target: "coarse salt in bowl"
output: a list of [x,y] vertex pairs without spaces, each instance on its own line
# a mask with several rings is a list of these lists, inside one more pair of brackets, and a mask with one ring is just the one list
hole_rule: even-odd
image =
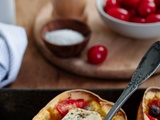
[[104,8],[106,0],[96,0],[96,4],[98,12],[100,15],[102,19],[106,24],[109,28],[117,33],[122,35],[125,36],[132,38],[140,39],[144,40],[147,39],[156,38],[160,36],[160,22],[150,23],[136,23],[124,21],[117,19],[107,14],[104,10]]
[[89,27],[86,23],[81,22],[77,20],[69,19],[60,19],[56,20],[53,20],[44,25],[41,32],[42,41],[43,40],[47,48],[51,51],[58,57],[65,58],[74,57],[80,54],[86,46],[89,41],[90,35],[91,35],[91,31]]
[[55,44],[62,46],[67,45],[72,45],[77,44],[83,41],[84,39],[84,37],[81,33],[74,30],[68,29],[59,29],[61,30],[50,31],[45,34],[45,36],[44,36],[47,41],[52,43]]

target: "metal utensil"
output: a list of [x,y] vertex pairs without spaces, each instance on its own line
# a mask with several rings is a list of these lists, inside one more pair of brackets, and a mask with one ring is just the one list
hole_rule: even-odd
[[128,85],[124,90],[121,95],[115,103],[113,107],[111,109],[107,115],[106,115],[104,120],[111,120],[115,114],[119,109],[132,94],[136,91],[139,86],[140,85],[150,77],[156,70],[159,66],[160,62],[160,41],[158,41],[154,43],[149,49],[143,57],[138,66],[136,70],[135,71],[134,75],[132,76],[131,80]]

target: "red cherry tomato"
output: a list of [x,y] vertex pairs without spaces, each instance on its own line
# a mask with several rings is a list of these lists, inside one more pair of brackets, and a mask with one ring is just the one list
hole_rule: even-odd
[[109,15],[115,18],[126,21],[129,21],[129,12],[126,10],[122,8],[110,8],[107,12]]
[[63,101],[58,104],[56,108],[59,113],[64,116],[65,115],[67,114],[69,110],[76,107],[77,108],[83,108],[88,105],[87,104],[83,99],[78,99],[76,100],[72,99],[68,99],[64,101]]
[[136,9],[132,9],[128,10],[130,17],[130,19],[135,18],[133,17],[137,16],[137,14],[135,10]]
[[155,12],[156,10],[156,6],[154,2],[144,2],[140,4],[138,8],[138,11],[141,16],[146,16]]
[[108,9],[114,7],[118,7],[118,5],[117,0],[106,0],[105,7],[104,5],[104,10],[106,13]]
[[131,22],[140,23],[146,23],[146,19],[141,17],[134,17],[131,21]]
[[140,3],[149,2],[154,2],[154,0],[141,0]]
[[146,22],[149,23],[156,22],[160,22],[160,14],[152,14],[148,16],[147,15]]
[[88,52],[87,57],[88,57],[88,61],[92,64],[99,64],[103,62],[105,60],[108,53],[108,51],[106,47],[101,45],[98,45],[91,47]]
[[148,114],[146,114],[149,119],[150,120],[157,120],[157,119],[153,117]]
[[160,7],[160,0],[154,0],[154,1],[156,5],[156,6]]
[[159,14],[160,14],[160,9],[158,9],[156,13]]
[[130,8],[135,8],[139,3],[141,0],[121,0],[120,3],[122,6],[129,8],[132,7]]
[[156,99],[158,100],[152,100],[152,101],[148,103],[148,107],[152,107],[150,106],[154,105],[160,108],[160,99]]

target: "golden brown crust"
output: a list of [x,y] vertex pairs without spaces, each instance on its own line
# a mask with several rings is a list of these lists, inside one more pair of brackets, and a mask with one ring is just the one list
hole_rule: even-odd
[[146,89],[144,93],[143,97],[138,109],[137,116],[137,120],[149,120],[149,119],[146,114],[147,112],[148,114],[148,106],[147,105],[149,101],[154,99],[156,97],[160,99],[160,87],[150,87]]
[[[103,111],[107,114],[109,110],[113,105],[113,103],[109,101],[105,100],[101,98],[97,95],[92,92],[86,90],[80,89],[77,89],[73,90],[69,90],[62,93],[57,96],[50,101],[45,107],[41,109],[37,115],[32,119],[35,120],[60,120],[62,119],[60,115],[56,109],[55,108],[57,104],[61,101],[65,100],[66,99],[79,99],[83,98],[84,100],[88,102],[91,101],[95,101],[99,103]],[[120,110],[117,114],[117,116],[121,116],[122,118],[118,120],[127,120],[127,117],[125,113],[121,108]]]
[[137,116],[137,120],[144,120],[143,116],[142,112],[143,114],[142,109],[142,102],[141,102],[138,108]]

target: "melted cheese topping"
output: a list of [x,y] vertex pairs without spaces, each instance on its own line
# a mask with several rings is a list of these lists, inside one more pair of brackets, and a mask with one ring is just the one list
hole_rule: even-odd
[[61,120],[102,120],[102,117],[101,119],[100,114],[94,111],[91,111],[78,108],[76,108],[71,110],[64,116],[65,117]]

